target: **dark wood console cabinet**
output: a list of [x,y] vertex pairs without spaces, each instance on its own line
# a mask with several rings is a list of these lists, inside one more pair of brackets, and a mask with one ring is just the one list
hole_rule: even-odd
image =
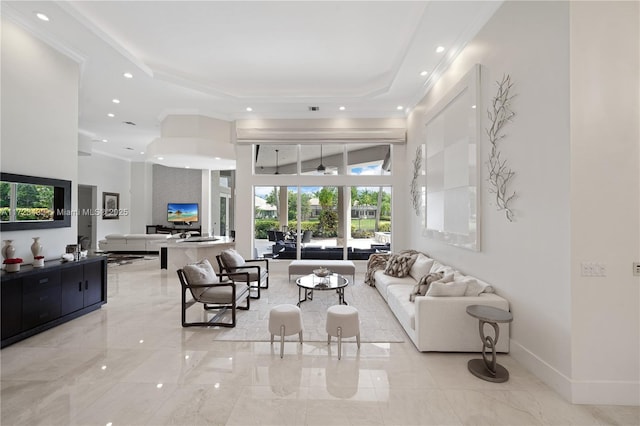
[[90,312],[98,309],[107,302],[107,258],[103,256],[92,256],[88,258],[73,262],[52,261],[46,262],[44,268],[34,268],[29,265],[23,266],[20,272],[10,273],[2,271],[1,280],[1,344],[2,348]]

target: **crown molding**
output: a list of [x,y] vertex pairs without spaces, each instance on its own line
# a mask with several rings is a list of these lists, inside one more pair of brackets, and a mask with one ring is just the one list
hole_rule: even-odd
[[148,76],[153,77],[153,70],[148,66],[128,49],[128,48],[104,31],[94,22],[77,9],[74,5],[69,2],[56,1],[56,4],[64,11],[104,42],[125,58],[131,62]]
[[8,19],[33,35],[37,38],[80,65],[82,73],[88,56],[67,46],[53,35],[31,19],[16,9],[9,2],[2,2],[2,16]]
[[437,82],[440,78],[447,70],[466,46],[488,22],[502,4],[504,0],[499,0],[490,3],[492,7],[483,9],[482,12],[477,14],[473,22],[465,28],[464,32],[459,35],[456,41],[449,50],[449,54],[442,58],[425,81],[421,89],[411,101],[410,108],[414,107],[421,101]]

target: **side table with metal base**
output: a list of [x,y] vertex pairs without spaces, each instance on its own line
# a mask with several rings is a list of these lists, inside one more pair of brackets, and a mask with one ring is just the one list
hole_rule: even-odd
[[[485,380],[498,383],[507,381],[509,377],[509,373],[507,369],[496,362],[496,347],[499,336],[499,328],[498,323],[507,323],[512,321],[513,317],[510,312],[494,307],[482,305],[471,305],[466,307],[466,312],[473,317],[479,319],[479,329],[480,337],[483,343],[482,352],[482,359],[473,359],[468,362],[468,370],[477,377]],[[486,336],[484,332],[484,324],[490,324],[494,330],[494,337]],[[491,359],[488,359],[487,354],[490,349]]]

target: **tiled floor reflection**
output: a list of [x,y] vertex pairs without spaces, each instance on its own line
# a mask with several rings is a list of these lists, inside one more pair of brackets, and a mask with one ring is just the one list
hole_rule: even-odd
[[501,384],[484,382],[469,374],[465,366],[470,354],[419,353],[411,343],[364,343],[358,352],[355,343],[345,343],[342,360],[337,361],[336,344],[286,342],[284,359],[279,359],[279,346],[263,342],[223,342],[213,340],[206,329],[184,329],[180,326],[179,285],[175,274],[160,270],[157,259],[109,268],[109,302],[100,310],[1,350],[1,425],[12,425],[388,425],[639,425],[640,411],[638,407],[590,406],[569,404],[506,354],[498,360],[510,370],[511,380]]

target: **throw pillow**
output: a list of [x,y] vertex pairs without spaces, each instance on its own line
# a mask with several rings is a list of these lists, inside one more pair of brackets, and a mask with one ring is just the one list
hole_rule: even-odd
[[243,266],[245,263],[244,258],[234,249],[226,249],[221,252],[221,257],[223,262],[225,266],[233,271],[236,268]]
[[493,288],[489,285],[485,283],[481,282],[474,278],[470,277],[466,277],[466,278],[460,281],[467,281],[467,288],[465,296],[478,296],[482,293],[493,293]]
[[416,259],[411,268],[409,273],[415,280],[419,280],[423,277],[429,274],[431,268],[434,262],[434,260],[427,257],[421,254],[419,254]]
[[443,273],[430,273],[420,279],[420,281],[414,287],[410,295],[410,301],[414,303],[416,296],[424,296],[427,292],[430,285],[434,282],[439,280],[443,278]]
[[408,275],[411,268],[416,259],[417,255],[413,254],[393,254],[389,259],[385,268],[384,273],[391,276],[398,277],[404,277]]
[[449,283],[454,281],[454,272],[448,273],[445,271],[441,271],[439,272],[443,274],[443,278],[437,281],[440,283]]
[[[182,268],[188,284],[196,285],[201,284],[212,284],[219,283],[220,281],[211,264],[206,258],[196,263],[187,265]],[[193,295],[197,298],[207,289],[203,287],[204,288],[197,288],[191,289]]]
[[455,282],[443,283],[442,281],[438,281],[432,283],[429,288],[426,295],[436,297],[457,297],[464,296],[467,288],[467,283],[463,282]]

